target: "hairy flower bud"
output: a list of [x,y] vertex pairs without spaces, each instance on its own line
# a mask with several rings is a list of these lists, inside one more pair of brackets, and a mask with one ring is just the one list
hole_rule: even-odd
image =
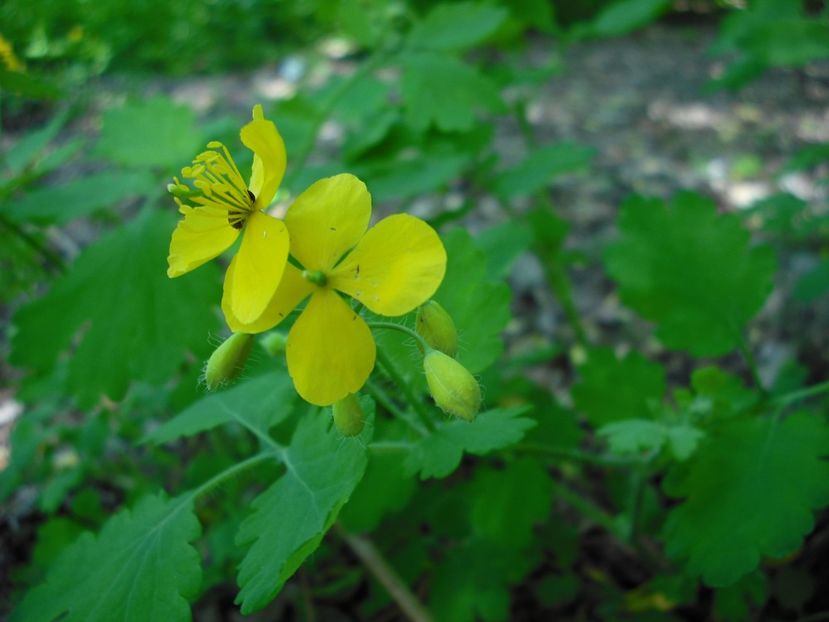
[[277,331],[272,331],[261,338],[260,342],[263,348],[272,356],[276,356],[284,352],[287,344],[287,338],[284,333]]
[[477,381],[467,369],[453,358],[437,350],[432,350],[424,358],[424,369],[429,390],[436,404],[446,413],[469,421],[473,420],[480,407],[481,399],[480,388]]
[[430,300],[418,308],[415,324],[417,333],[432,347],[451,357],[456,355],[458,342],[457,331],[454,323],[450,315],[440,304],[433,300]]
[[223,342],[213,353],[207,361],[204,376],[205,383],[208,389],[212,391],[231,381],[237,377],[244,367],[253,343],[253,335],[242,333],[234,333]]
[[365,420],[365,416],[359,400],[355,394],[348,394],[347,396],[334,403],[332,408],[334,424],[337,428],[344,436],[349,437],[358,435],[363,429]]

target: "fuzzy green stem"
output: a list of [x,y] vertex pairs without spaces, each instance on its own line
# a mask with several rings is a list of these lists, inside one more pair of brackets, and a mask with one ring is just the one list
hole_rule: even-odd
[[369,394],[382,406],[395,417],[403,422],[419,435],[424,436],[428,435],[427,430],[409,415],[397,406],[385,390],[374,382],[370,381],[366,383],[365,387]]
[[255,455],[226,469],[200,485],[185,496],[185,503],[193,499],[206,493],[223,482],[256,465],[267,460],[280,461],[281,452],[269,451]]
[[740,339],[739,350],[748,368],[752,378],[752,380],[756,387],[764,396],[768,396],[768,391],[761,379],[757,362],[753,352],[747,340],[743,335],[740,335]]
[[400,388],[409,403],[416,412],[422,423],[429,432],[433,432],[435,428],[428,409],[424,403],[416,394],[411,386],[405,379],[391,360],[379,347],[377,350],[377,357],[389,378]]
[[371,328],[387,329],[396,330],[405,334],[413,338],[419,342],[425,353],[427,353],[433,349],[417,332],[403,325],[391,322],[367,322],[368,326]]

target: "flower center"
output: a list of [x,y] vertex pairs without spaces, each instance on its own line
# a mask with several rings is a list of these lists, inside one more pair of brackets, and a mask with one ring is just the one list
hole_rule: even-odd
[[321,271],[314,271],[304,270],[302,274],[305,279],[312,283],[321,287],[325,286],[327,283],[327,278],[325,274]]
[[182,176],[187,179],[193,179],[192,185],[201,191],[202,196],[195,202],[226,210],[228,223],[236,229],[241,229],[254,209],[255,195],[249,190],[232,157],[227,149],[221,142],[212,141],[207,145],[208,150],[201,153],[193,161],[193,165],[182,168]]

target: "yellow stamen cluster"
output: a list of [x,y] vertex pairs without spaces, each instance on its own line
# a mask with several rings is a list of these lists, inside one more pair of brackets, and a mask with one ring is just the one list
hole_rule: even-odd
[[[201,193],[192,200],[203,207],[226,211],[228,223],[236,229],[241,229],[254,208],[255,197],[248,189],[240,172],[228,150],[221,142],[213,141],[207,144],[208,149],[197,156],[191,166],[184,167],[181,171],[183,178],[193,180],[192,185]],[[187,186],[174,179],[174,195],[178,204],[183,205],[178,196],[188,190]]]

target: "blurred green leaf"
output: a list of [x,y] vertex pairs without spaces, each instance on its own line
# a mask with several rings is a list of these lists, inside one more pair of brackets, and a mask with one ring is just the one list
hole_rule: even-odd
[[13,220],[21,222],[35,222],[39,224],[62,224],[107,208],[116,213],[115,207],[124,200],[150,194],[157,183],[153,176],[145,171],[111,171],[74,179],[62,185],[41,187],[27,193],[20,198],[7,201],[0,207],[5,215]]
[[727,622],[740,622],[752,618],[752,613],[756,613],[768,599],[768,589],[766,575],[759,570],[746,575],[733,585],[715,590],[713,609],[719,618]]
[[166,255],[174,220],[172,215],[147,209],[131,222],[109,233],[83,251],[69,271],[57,281],[46,295],[20,308],[12,319],[17,330],[12,339],[11,363],[46,374],[55,366],[61,353],[70,349],[68,392],[83,406],[93,405],[103,394],[117,401],[123,397],[131,380],[165,383],[175,372],[191,351],[205,353],[210,332],[217,329],[218,323],[213,310],[218,301],[219,292],[217,268],[212,265],[204,266],[195,273],[173,281],[166,276]]
[[177,104],[168,98],[158,97],[142,101],[128,103],[122,107],[109,109],[104,115],[102,131],[96,150],[99,155],[115,163],[138,168],[159,168],[177,170],[189,164],[202,146],[202,137],[195,124],[195,116],[191,109]]
[[589,23],[585,25],[580,25],[575,29],[578,36],[606,37],[613,37],[623,35],[643,27],[658,18],[670,8],[672,0],[621,0],[608,5]]
[[636,454],[646,452],[658,452],[667,443],[675,459],[681,461],[688,459],[695,451],[704,434],[700,429],[686,423],[671,424],[641,419],[628,419],[607,424],[598,429],[598,436],[604,437],[607,441],[611,451],[616,454]]
[[508,547],[484,540],[469,539],[462,545],[448,551],[446,557],[434,572],[429,604],[437,622],[473,622],[478,620],[497,622],[509,619],[511,597],[510,586],[519,583],[538,561],[537,556],[522,550]]
[[252,426],[265,432],[270,428],[285,420],[293,412],[297,399],[290,377],[285,373],[272,373],[266,373],[219,392],[205,396],[168,421],[153,430],[145,437],[144,441],[156,444],[162,444],[184,437],[188,437],[224,424],[235,421]]
[[688,573],[701,575],[706,584],[717,587],[728,586],[758,566],[762,556],[783,557],[795,551],[814,524],[813,512],[829,503],[829,428],[818,413],[800,412],[781,420],[775,417],[743,417],[730,420],[709,432],[708,441],[704,442],[690,461],[672,466],[664,485],[667,493],[684,501],[671,510],[664,531],[668,554],[672,559],[682,560]]
[[42,158],[47,146],[55,139],[69,118],[70,110],[66,109],[55,115],[44,126],[28,132],[16,142],[12,148],[3,154],[3,161],[9,175],[14,176],[20,175],[27,167],[35,166],[38,159]]
[[250,547],[239,567],[238,582],[241,588],[236,600],[244,615],[260,609],[271,601],[306,558],[315,550],[361,479],[367,465],[366,446],[373,426],[369,425],[359,437],[345,438],[331,425],[328,413],[313,413],[300,419],[289,447],[281,450],[281,458],[286,470],[282,477],[251,503],[253,510],[240,527],[237,536],[237,544]]
[[578,367],[579,379],[571,389],[574,404],[577,410],[584,414],[595,428],[611,422],[619,420],[652,418],[652,406],[658,406],[662,401],[665,391],[665,372],[661,365],[646,358],[638,352],[631,352],[622,358],[617,358],[611,348],[594,348],[588,352],[585,362]]
[[504,469],[481,468],[477,471],[471,484],[472,501],[470,518],[473,533],[478,537],[510,547],[522,549],[531,543],[534,526],[544,521],[552,510],[553,483],[545,467],[538,461],[524,459],[508,463]]
[[736,214],[719,214],[711,201],[699,195],[686,193],[676,196],[669,206],[660,200],[634,197],[624,203],[619,217],[620,239],[606,249],[605,264],[610,275],[618,282],[622,301],[647,319],[657,324],[656,336],[669,348],[689,351],[693,356],[715,356],[728,353],[741,345],[744,327],[760,309],[773,287],[776,264],[774,254],[769,247],[750,246],[750,237]]
[[0,90],[30,99],[39,100],[52,100],[57,99],[62,96],[62,91],[50,81],[44,77],[34,75],[27,73],[10,71],[4,68],[0,68]]
[[413,157],[409,154],[404,154],[392,160],[385,156],[365,161],[353,167],[355,173],[365,180],[375,200],[382,201],[393,199],[406,199],[440,189],[459,176],[469,161],[469,157],[465,154],[451,153],[421,153]]
[[494,191],[505,198],[531,195],[542,189],[553,179],[564,174],[586,170],[595,154],[594,148],[574,143],[563,142],[540,147],[531,152],[520,164],[499,173],[493,181]]
[[822,20],[793,17],[772,19],[758,24],[741,41],[742,45],[754,56],[773,66],[799,66],[811,61],[829,57],[829,24]]
[[154,496],[146,497],[131,510],[123,510],[107,522],[97,537],[86,532],[62,554],[50,569],[46,582],[28,593],[22,603],[12,614],[11,622],[51,622],[58,618],[65,622],[100,622],[165,620],[172,622],[191,619],[188,601],[196,596],[201,580],[200,556],[189,543],[199,536],[201,529],[194,513],[190,496],[169,500]]
[[460,463],[463,453],[482,455],[494,450],[504,448],[521,440],[525,432],[536,425],[535,421],[522,415],[529,410],[525,406],[492,409],[481,413],[471,422],[456,420],[439,423],[435,431],[415,444],[405,463],[408,470],[420,474],[421,479],[442,478],[452,473]]
[[510,220],[488,228],[480,232],[476,237],[476,244],[483,250],[487,257],[487,272],[495,279],[508,277],[516,260],[523,254],[528,251],[533,241],[533,234],[527,222]]
[[402,80],[402,91],[408,123],[415,129],[422,131],[433,125],[444,131],[470,130],[476,124],[476,111],[503,112],[505,108],[496,85],[488,78],[469,65],[451,55],[428,52],[407,54],[403,59],[404,74]]
[[793,293],[796,300],[806,304],[810,304],[829,293],[829,259],[824,259],[815,266],[799,278],[795,285]]
[[434,8],[420,21],[416,22],[408,37],[409,45],[425,49],[438,51],[463,50],[479,44],[498,30],[508,16],[508,12],[504,8],[484,3],[470,2],[461,2],[452,4],[439,4]]

